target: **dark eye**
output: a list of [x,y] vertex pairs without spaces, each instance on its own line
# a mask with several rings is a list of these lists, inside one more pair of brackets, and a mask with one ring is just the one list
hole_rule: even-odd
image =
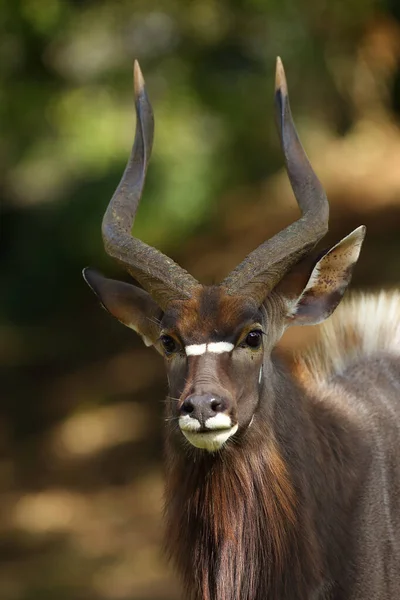
[[165,353],[168,355],[174,353],[178,348],[178,346],[174,338],[168,335],[161,335],[160,340],[164,349]]
[[254,349],[259,348],[262,342],[262,331],[258,330],[253,330],[248,333],[245,339],[245,344],[250,347]]

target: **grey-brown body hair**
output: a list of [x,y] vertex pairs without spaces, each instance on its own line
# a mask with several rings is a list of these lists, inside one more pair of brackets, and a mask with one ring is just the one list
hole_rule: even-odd
[[370,598],[379,599],[400,598],[400,294],[396,292],[387,293],[382,292],[378,295],[356,296],[339,308],[332,318],[324,324],[319,341],[303,358],[303,376],[308,378],[308,387],[320,402],[342,413],[343,423],[350,427],[355,426],[361,435],[360,445],[367,458],[355,504],[352,536],[354,548],[348,568],[350,597],[355,599]]
[[385,599],[400,598],[400,463],[399,459],[400,437],[400,396],[399,392],[400,372],[400,359],[378,351],[376,355],[357,361],[335,380],[336,389],[333,394],[341,393],[340,398],[348,418],[358,425],[363,435],[369,461],[363,477],[355,511],[353,527],[354,549],[352,556],[353,567],[348,569],[350,597],[355,599],[370,598]]

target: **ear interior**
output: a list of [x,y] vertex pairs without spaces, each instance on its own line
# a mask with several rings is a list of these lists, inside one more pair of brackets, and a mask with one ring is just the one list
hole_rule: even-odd
[[99,299],[104,308],[122,323],[136,332],[142,337],[144,342],[147,346],[154,345],[158,338],[159,334],[159,330],[158,323],[162,315],[162,311],[158,305],[146,291],[134,285],[106,278],[102,275],[93,269],[87,268],[83,270],[83,276],[86,282]]
[[333,247],[315,264],[307,283],[300,296],[291,300],[292,305],[289,316],[289,324],[302,325],[310,325],[320,323],[331,315],[340,302],[350,281],[354,267],[358,259],[365,235],[366,227],[359,227]]

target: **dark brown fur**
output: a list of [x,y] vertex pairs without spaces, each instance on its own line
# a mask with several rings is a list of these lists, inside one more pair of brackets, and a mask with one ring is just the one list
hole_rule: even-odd
[[228,295],[220,286],[202,287],[196,291],[191,299],[173,303],[163,321],[163,329],[172,332],[179,331],[182,339],[189,343],[200,343],[205,340],[209,341],[234,338],[236,333],[241,330],[243,322],[254,320],[259,314],[256,304],[249,298],[245,303],[243,297]]
[[[293,384],[288,383],[288,374],[277,364],[271,375],[271,387],[267,385],[252,425],[236,441],[228,442],[220,453],[209,454],[187,446],[182,448],[179,431],[170,423],[167,442],[167,487],[166,491],[167,549],[182,576],[185,586],[185,597],[194,600],[306,600],[328,581],[330,591],[334,582],[336,593],[341,589],[340,574],[344,571],[341,559],[351,543],[347,533],[352,517],[351,503],[356,496],[365,458],[354,451],[352,440],[358,439],[358,434],[342,420],[342,416],[317,404]],[[331,539],[333,522],[336,534]],[[342,597],[323,595],[316,598]],[[272,407],[272,419],[267,417]]]

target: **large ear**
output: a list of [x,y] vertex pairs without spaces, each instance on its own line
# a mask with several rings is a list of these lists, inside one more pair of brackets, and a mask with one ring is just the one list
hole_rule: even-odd
[[322,322],[331,315],[340,302],[347,287],[350,282],[354,266],[357,262],[365,235],[366,227],[360,226],[328,251],[316,263],[303,290],[296,289],[296,282],[300,281],[296,269],[287,276],[289,280],[280,282],[276,289],[283,296],[288,307],[287,325],[312,325]]
[[162,315],[161,309],[146,291],[131,284],[126,283],[106,278],[96,271],[89,268],[83,269],[83,277],[89,286],[99,299],[104,308],[125,325],[132,329],[140,335],[147,347],[155,344],[159,336],[159,328],[158,324]]

